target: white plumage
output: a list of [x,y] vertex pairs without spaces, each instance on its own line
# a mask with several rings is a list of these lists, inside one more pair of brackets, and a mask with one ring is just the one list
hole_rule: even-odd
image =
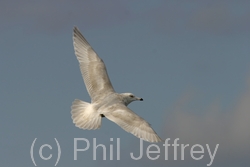
[[123,93],[119,94],[115,92],[108,76],[106,68],[104,63],[100,57],[96,53],[87,41],[75,26],[73,36],[73,43],[76,56],[79,62],[82,75],[86,88],[91,98],[91,104],[77,99],[73,103],[71,109],[72,118],[75,125],[80,128],[85,129],[98,129],[101,125],[101,120],[103,116],[117,124],[126,131],[133,134],[137,137],[149,142],[158,142],[162,140],[160,138],[151,127],[144,119],[140,117],[126,106],[133,101],[139,100],[142,101],[143,99],[135,96],[131,93]]

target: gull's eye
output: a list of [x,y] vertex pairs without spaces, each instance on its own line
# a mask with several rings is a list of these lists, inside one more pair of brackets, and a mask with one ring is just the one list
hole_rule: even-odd
[[132,98],[135,96],[133,95],[128,95]]

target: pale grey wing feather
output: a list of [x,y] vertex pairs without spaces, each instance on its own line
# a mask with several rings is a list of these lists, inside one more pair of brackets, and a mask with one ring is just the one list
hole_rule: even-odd
[[149,123],[148,123],[142,118],[136,114],[131,110],[124,105],[122,104],[116,104],[116,106],[109,107],[108,112],[104,114],[106,118],[116,123],[117,124],[126,131],[130,133],[131,133],[137,137],[149,142],[158,142],[162,140],[160,138],[156,133],[151,127]]
[[73,42],[74,46],[75,54],[79,62],[81,71],[86,88],[93,102],[103,97],[106,94],[110,92],[114,92],[114,90],[109,78],[107,72],[105,65],[102,59],[98,57],[98,56],[87,41],[76,27],[74,27],[73,38]]

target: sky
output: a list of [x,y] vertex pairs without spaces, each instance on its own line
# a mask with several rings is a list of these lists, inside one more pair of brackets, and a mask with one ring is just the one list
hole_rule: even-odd
[[[57,166],[63,167],[72,166],[78,167],[83,166],[161,166],[184,167],[208,166],[223,167],[249,167],[250,143],[250,55],[250,2],[245,0],[235,1],[211,0],[169,1],[157,0],[153,1],[147,0],[128,1],[120,0],[93,1],[76,0],[72,1],[64,0],[44,1],[36,0],[11,1],[4,0],[0,1],[0,56],[0,102],[1,115],[0,120],[0,166],[34,166],[31,153],[37,166],[55,166],[58,156],[58,142],[61,152]],[[79,129],[73,124],[70,113],[70,108],[74,99],[79,99],[90,102],[90,98],[86,90],[73,49],[72,32],[74,26],[77,26],[85,37],[105,63],[112,83],[117,92],[132,92],[136,95],[143,98],[144,102],[134,102],[128,107],[149,122],[154,129],[164,142],[155,144],[144,142],[142,146],[139,139],[128,133],[112,122],[103,117],[101,129],[91,131]],[[164,145],[166,138],[170,144],[167,157]],[[142,148],[144,153],[140,160],[135,160],[130,156],[138,157]],[[86,151],[78,151],[76,161],[74,155],[76,147]],[[106,146],[106,160],[103,159],[103,146]],[[183,158],[181,144],[188,145],[185,149]],[[95,143],[104,145],[94,150]],[[179,143],[175,153],[174,146],[174,141]],[[193,145],[196,153],[191,154]],[[215,152],[213,161],[210,157]],[[202,158],[196,161],[193,156],[197,158]],[[147,150],[152,152],[147,155]],[[94,155],[96,151],[96,161]]]

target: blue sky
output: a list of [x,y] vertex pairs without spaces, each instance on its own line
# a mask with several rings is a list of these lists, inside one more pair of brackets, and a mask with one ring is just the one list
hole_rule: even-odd
[[[179,1],[123,1],[119,0],[95,1],[50,1],[28,0],[18,1],[0,1],[0,30],[1,34],[0,43],[0,74],[1,78],[0,89],[1,110],[0,125],[0,166],[33,166],[30,156],[30,148],[33,140],[37,138],[34,150],[34,156],[38,166],[54,166],[57,154],[56,144],[54,138],[60,143],[62,150],[61,158],[57,166],[166,166],[206,166],[209,162],[209,157],[207,151],[202,160],[196,161],[191,158],[187,151],[185,160],[164,160],[164,151],[161,150],[160,159],[153,161],[144,156],[141,160],[136,161],[131,159],[129,152],[139,152],[139,139],[128,133],[107,119],[103,119],[101,129],[94,131],[86,131],[76,128],[72,122],[70,112],[70,107],[74,99],[78,98],[85,101],[90,101],[81,76],[77,60],[74,54],[72,40],[72,29],[76,25],[105,63],[112,83],[117,92],[132,92],[145,100],[141,102],[135,102],[129,105],[131,109],[148,121],[159,135],[164,139],[171,138],[171,144],[175,138],[180,138],[179,143],[194,145],[195,144],[209,144],[214,148],[216,144],[220,144],[212,166],[240,166],[245,167],[249,164],[250,144],[249,118],[250,98],[250,14],[249,10],[250,2],[246,1],[207,1],[203,0]],[[97,138],[97,143],[106,145],[108,153],[111,142],[109,138],[120,138],[121,160],[109,160],[103,161],[101,149],[97,150],[97,161],[93,160],[92,149],[78,154],[78,160],[74,161],[74,138],[84,138],[89,140],[91,149],[93,144],[93,138]],[[45,148],[43,152],[44,156],[53,155],[51,160],[45,161],[39,158],[39,147],[44,144],[50,144],[54,149]],[[151,144],[144,142],[145,149]],[[162,143],[157,145],[163,150]],[[84,148],[84,143],[80,146]]]

